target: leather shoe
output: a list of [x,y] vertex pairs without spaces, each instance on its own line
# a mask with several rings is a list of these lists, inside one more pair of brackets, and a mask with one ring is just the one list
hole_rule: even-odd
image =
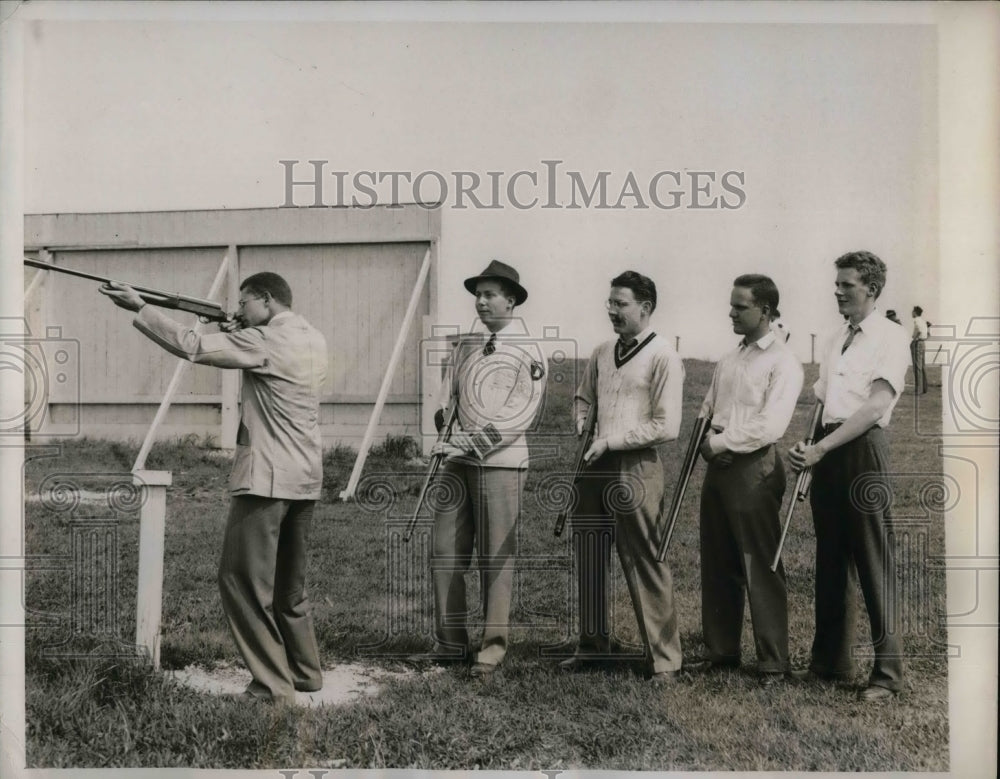
[[896,696],[897,692],[885,687],[873,685],[859,691],[858,696],[858,700],[864,702],[871,702],[881,700],[886,700]]
[[783,682],[786,678],[784,672],[761,672],[759,683],[762,688],[766,689],[771,688]]
[[677,676],[676,672],[672,671],[663,671],[661,672],[653,673],[650,679],[650,683],[657,686],[671,685],[676,682]]
[[486,664],[487,663],[475,662],[470,670],[470,678],[484,680],[490,678],[496,670],[496,665]]

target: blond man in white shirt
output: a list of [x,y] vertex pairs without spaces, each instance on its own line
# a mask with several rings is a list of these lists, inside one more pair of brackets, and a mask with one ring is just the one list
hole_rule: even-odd
[[816,629],[809,672],[817,678],[832,680],[853,679],[856,620],[852,570],[856,570],[869,618],[875,658],[867,686],[859,691],[859,700],[870,701],[893,697],[902,687],[902,651],[897,624],[899,608],[892,535],[889,447],[885,431],[903,389],[908,361],[906,332],[879,313],[875,304],[886,283],[886,265],[871,252],[856,251],[837,258],[836,295],[839,311],[847,320],[821,342],[819,379],[813,387],[817,399],[824,403],[822,436],[811,446],[798,443],[788,454],[793,469],[814,468],[810,499],[816,536]]
[[712,417],[712,430],[700,448],[708,464],[701,497],[700,535],[703,637],[709,657],[692,668],[739,667],[745,591],[750,608],[759,671],[764,687],[781,680],[789,670],[788,647],[787,593],[783,566],[772,572],[769,567],[779,543],[781,528],[779,515],[786,484],[784,468],[774,445],[787,430],[802,388],[803,371],[799,361],[771,327],[771,315],[778,310],[779,292],[768,276],[747,273],[735,279],[728,312],[735,333],[744,336],[738,347],[720,359],[699,415]]

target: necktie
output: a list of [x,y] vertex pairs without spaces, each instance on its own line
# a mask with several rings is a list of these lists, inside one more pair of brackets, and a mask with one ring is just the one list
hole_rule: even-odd
[[850,345],[861,328],[858,326],[852,324],[848,324],[849,333],[841,349],[841,355],[845,352]]
[[484,347],[482,352],[483,356],[487,356],[491,355],[495,352],[496,348],[496,334],[492,333],[489,339]]
[[620,339],[617,341],[618,353],[621,357],[626,354],[638,344],[638,340],[634,338],[628,340]]

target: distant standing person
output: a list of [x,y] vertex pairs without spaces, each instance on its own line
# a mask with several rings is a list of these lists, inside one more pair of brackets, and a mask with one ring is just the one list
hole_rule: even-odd
[[776,309],[770,319],[769,328],[782,343],[787,343],[790,338],[790,332],[783,323],[780,318],[780,313]]
[[593,444],[585,454],[587,469],[579,484],[579,499],[573,513],[573,540],[577,561],[581,635],[574,655],[559,665],[567,672],[602,664],[613,656],[609,610],[610,540],[614,539],[654,683],[671,683],[683,661],[669,564],[657,562],[659,510],[664,491],[664,472],[655,445],[676,439],[680,428],[684,366],[675,350],[648,323],[658,301],[654,281],[631,270],[613,278],[606,309],[617,338],[599,345],[593,353],[575,397],[574,407],[578,436],[591,405],[597,402],[597,425]]
[[769,569],[781,536],[780,510],[786,484],[784,467],[774,445],[783,435],[792,419],[803,382],[803,367],[784,342],[770,327],[770,315],[777,310],[779,291],[769,276],[749,274],[736,277],[730,299],[729,317],[735,334],[743,335],[741,343],[718,362],[699,416],[712,416],[711,432],[705,439],[700,452],[709,464],[701,494],[700,539],[703,638],[709,652],[706,661],[691,666],[693,671],[740,666],[745,590],[749,604],[761,683],[766,687],[782,680],[789,669],[787,594],[783,565],[773,572]]
[[815,598],[816,630],[808,673],[822,679],[851,679],[855,673],[854,655],[856,618],[852,568],[856,569],[869,620],[875,658],[867,686],[858,693],[863,702],[893,697],[902,687],[902,647],[897,632],[899,606],[889,506],[891,502],[889,447],[885,432],[894,407],[903,391],[907,364],[906,333],[879,314],[875,304],[886,283],[886,266],[878,257],[868,251],[856,251],[837,258],[836,295],[839,311],[849,319],[824,339],[818,376],[813,392],[824,405],[822,437],[809,447],[800,442],[788,453],[794,471],[814,467],[810,499],[816,538]]
[[919,306],[915,306],[912,311],[913,325],[910,346],[914,378],[914,394],[923,394],[927,393],[927,381],[925,363],[925,351],[929,330],[929,324],[923,316],[923,309]]
[[477,554],[485,619],[481,644],[475,654],[470,676],[482,679],[490,677],[507,654],[509,638],[509,619],[513,589],[518,519],[529,460],[526,432],[533,423],[544,395],[544,358],[536,341],[528,338],[522,320],[513,317],[514,309],[529,297],[515,268],[494,259],[482,273],[465,280],[464,287],[474,296],[476,313],[488,332],[462,336],[448,360],[436,422],[440,428],[448,401],[457,399],[457,421],[448,442],[435,445],[431,452],[447,455],[440,478],[451,481],[456,499],[434,512],[431,563],[434,595],[435,645],[430,656],[413,656],[414,661],[429,660],[437,663],[464,662],[472,653],[466,618],[469,612],[464,578],[471,565],[474,547]]
[[306,589],[306,563],[309,528],[322,483],[322,458],[319,412],[320,389],[327,373],[328,353],[323,335],[292,310],[292,291],[280,275],[266,271],[247,277],[241,284],[237,320],[219,325],[224,332],[201,334],[178,323],[146,304],[130,286],[116,283],[100,290],[122,308],[138,312],[133,324],[141,332],[170,353],[195,363],[242,370],[241,415],[229,485],[231,497],[218,577],[223,607],[234,640],[253,678],[245,694],[274,702],[292,702],[296,690],[312,692],[322,688],[320,659]]
[[895,311],[890,309],[886,311],[886,318],[896,324],[902,326],[902,322],[898,317]]

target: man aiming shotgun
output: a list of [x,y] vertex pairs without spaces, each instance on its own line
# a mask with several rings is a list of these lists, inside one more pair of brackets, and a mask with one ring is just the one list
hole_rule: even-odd
[[231,501],[224,535],[218,579],[223,608],[234,640],[253,678],[244,694],[267,701],[292,702],[296,690],[311,692],[322,688],[321,664],[306,592],[306,550],[313,509],[321,494],[322,472],[319,399],[328,361],[325,338],[302,317],[291,310],[292,292],[282,276],[266,271],[246,278],[240,286],[239,314],[232,320],[219,322],[222,332],[205,334],[179,324],[148,304],[140,293],[126,284],[112,281],[99,289],[118,306],[136,313],[133,326],[168,352],[195,363],[242,370],[241,416],[229,486]]

